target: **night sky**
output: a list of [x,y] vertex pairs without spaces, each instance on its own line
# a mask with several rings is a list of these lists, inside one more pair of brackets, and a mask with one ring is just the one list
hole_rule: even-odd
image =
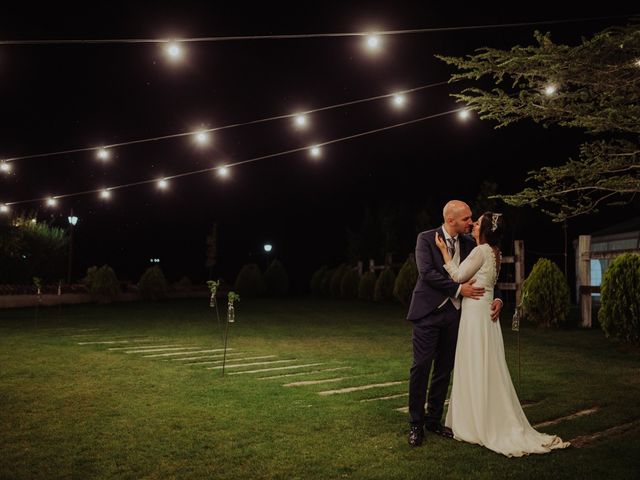
[[[158,258],[170,282],[187,274],[194,282],[206,280],[205,237],[215,221],[219,226],[217,274],[231,281],[246,261],[266,262],[261,246],[268,241],[292,275],[297,293],[306,288],[310,274],[321,265],[345,260],[346,228],[358,229],[366,209],[390,206],[413,216],[420,208],[437,213],[450,197],[473,201],[483,180],[495,181],[503,194],[521,190],[528,170],[564,163],[586,137],[578,130],[544,127],[527,122],[495,131],[494,124],[473,119],[465,123],[450,115],[324,147],[321,160],[313,160],[304,152],[281,156],[234,168],[229,179],[221,180],[210,172],[173,180],[165,193],[152,184],[117,190],[107,203],[94,194],[63,199],[53,211],[40,202],[15,205],[14,211],[37,212],[38,217],[64,227],[71,208],[80,219],[74,236],[74,276],[79,278],[88,266],[109,263],[121,279],[137,280],[152,258]],[[452,71],[433,54],[463,55],[483,46],[503,48],[534,43],[533,30],[551,31],[554,41],[573,45],[610,25],[625,22],[623,18],[566,24],[384,36],[380,54],[368,55],[359,37],[187,43],[185,59],[172,64],[158,44],[52,45],[0,46],[0,159],[116,143],[238,123],[357,100],[447,80]],[[283,6],[256,7],[243,2],[159,3],[72,7],[57,2],[46,11],[28,3],[19,11],[4,5],[0,20],[0,40],[159,38],[349,32],[512,23],[629,14],[623,2],[609,2],[591,10],[529,3],[529,10],[468,8],[453,2],[447,8],[430,8],[426,2],[349,3],[349,7]],[[291,118],[214,132],[210,147],[198,148],[190,136],[116,148],[110,161],[103,165],[91,151],[15,161],[13,175],[0,177],[0,203],[78,192],[182,173],[306,146],[458,108],[449,94],[461,85],[432,87],[409,95],[407,107],[398,111],[385,99],[313,114],[307,131],[295,131]],[[526,209],[509,236],[524,239],[531,263],[537,258],[533,252],[562,253],[563,229],[541,214]],[[628,206],[569,222],[569,240],[638,214]],[[408,247],[396,257],[405,258],[416,238],[414,225],[399,233]]]

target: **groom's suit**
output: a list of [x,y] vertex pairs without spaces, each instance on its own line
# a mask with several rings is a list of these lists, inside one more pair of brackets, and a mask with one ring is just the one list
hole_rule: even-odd
[[[418,235],[415,254],[416,262],[419,275],[413,293],[407,319],[413,322],[413,364],[410,371],[409,400],[410,423],[417,426],[440,423],[451,374],[453,369],[460,317],[460,310],[456,308],[450,297],[455,297],[459,290],[460,284],[452,280],[444,267],[444,259],[435,242],[436,233],[445,238],[442,227],[423,232]],[[474,239],[460,233],[457,238],[460,263],[464,260],[475,246]],[[431,381],[426,416],[424,408],[432,361],[434,366]],[[494,292],[494,298],[500,298],[497,288]]]

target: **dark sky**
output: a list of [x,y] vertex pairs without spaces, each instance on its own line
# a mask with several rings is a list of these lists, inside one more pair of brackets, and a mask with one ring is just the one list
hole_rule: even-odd
[[[344,259],[347,229],[359,227],[365,207],[393,206],[410,216],[423,207],[436,213],[449,197],[473,201],[483,180],[495,181],[503,194],[521,190],[527,171],[546,165],[559,165],[576,152],[583,133],[559,128],[546,129],[526,122],[496,131],[493,124],[473,119],[463,124],[454,116],[446,116],[325,147],[320,161],[311,161],[305,152],[282,156],[235,168],[224,182],[209,173],[174,180],[166,193],[149,184],[120,190],[106,203],[93,194],[63,199],[54,211],[37,202],[15,206],[13,210],[37,211],[39,217],[63,226],[71,208],[80,219],[75,234],[75,276],[91,265],[109,263],[120,277],[136,281],[152,257],[159,257],[171,282],[186,274],[194,280],[204,280],[205,237],[213,222],[219,222],[219,274],[231,281],[242,264],[252,259],[263,263],[262,243],[271,242],[298,284],[305,284],[311,272],[324,263],[336,263]],[[0,159],[129,141],[243,122],[351,101],[447,80],[452,71],[433,54],[462,55],[484,46],[503,48],[533,43],[533,30],[551,31],[555,41],[571,45],[624,18],[544,26],[423,33],[385,37],[381,53],[372,57],[362,49],[362,39],[353,37],[196,43],[186,45],[186,59],[178,65],[170,63],[157,44],[53,45],[0,46]],[[428,6],[427,2],[353,2],[337,7],[321,3],[259,7],[241,2],[110,3],[73,7],[57,2],[46,10],[28,2],[19,10],[4,5],[0,21],[1,40],[149,38],[323,33],[458,26],[527,22],[625,14],[632,11],[621,2],[607,2],[591,9],[528,4],[528,9],[464,7],[451,1],[446,8]],[[210,149],[199,149],[187,137],[116,148],[105,166],[90,151],[16,161],[14,174],[0,178],[0,202],[11,202],[129,183],[239,161],[343,137],[458,107],[449,95],[458,86],[442,86],[411,94],[406,108],[397,112],[386,99],[314,114],[306,132],[295,131],[288,119],[216,132]],[[523,219],[510,234],[523,239],[531,252],[562,252],[562,229],[537,212],[522,210]],[[619,209],[571,222],[568,229],[571,238],[627,218],[629,209]],[[409,246],[415,237],[415,228],[398,233]]]

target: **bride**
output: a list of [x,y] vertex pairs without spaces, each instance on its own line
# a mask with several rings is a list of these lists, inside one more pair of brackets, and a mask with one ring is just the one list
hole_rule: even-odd
[[483,446],[509,457],[514,456],[518,457],[532,453],[546,453],[554,449],[567,448],[570,444],[557,436],[541,433],[532,428],[522,409],[511,379],[506,362],[500,323],[491,321],[489,308],[493,299],[493,287],[496,283],[500,267],[500,251],[498,247],[502,230],[501,214],[487,212],[474,223],[472,234],[478,244],[458,267],[453,264],[445,242],[440,236],[436,235],[436,243],[444,258],[446,270],[455,282],[466,282],[473,278],[477,285],[485,288],[485,295],[479,301],[464,297],[456,350],[452,390],[445,425],[452,429],[455,439]]

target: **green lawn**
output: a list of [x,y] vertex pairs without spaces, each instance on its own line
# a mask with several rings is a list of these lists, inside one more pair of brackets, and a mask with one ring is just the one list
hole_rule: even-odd
[[[405,394],[411,358],[411,330],[400,306],[314,300],[243,300],[238,307],[235,323],[230,330],[229,345],[236,358],[267,357],[243,362],[277,362],[227,370],[227,373],[319,363],[323,365],[226,376],[206,368],[220,364],[186,365],[179,354],[148,358],[123,347],[180,344],[218,349],[223,345],[215,318],[205,299],[197,301],[42,309],[36,326],[33,309],[0,311],[0,479],[43,478],[236,478],[329,479],[352,478],[400,479],[423,478],[636,478],[640,467],[640,433],[638,429],[579,448],[511,460],[482,448],[431,435],[422,448],[408,448],[406,414],[395,410],[406,405],[407,397],[361,402],[366,399]],[[539,402],[524,408],[532,424],[564,416],[585,408],[600,407],[596,413],[540,429],[569,439],[640,419],[640,353],[607,340],[600,331],[539,331],[526,325],[520,332],[522,375],[520,399]],[[505,321],[503,331],[511,373],[516,378],[516,335]],[[390,382],[402,383],[346,393],[319,395],[323,391]],[[345,378],[335,382],[284,387],[289,382]],[[322,370],[326,372],[258,380],[262,377]],[[132,343],[77,344],[106,340]],[[242,363],[230,356],[227,364]],[[171,350],[146,354],[175,353]]]

